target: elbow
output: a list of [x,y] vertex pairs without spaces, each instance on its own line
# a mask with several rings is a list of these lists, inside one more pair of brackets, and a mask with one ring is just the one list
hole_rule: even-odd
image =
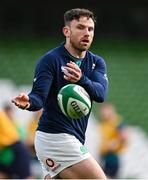
[[99,100],[100,103],[103,103],[105,101],[105,97],[100,97]]
[[102,103],[106,100],[108,92],[108,85],[106,88],[104,86],[104,90],[103,88],[101,92],[100,90],[99,97],[99,102]]
[[103,103],[105,101],[108,93],[108,85],[104,85],[103,87],[103,84],[99,90],[98,95],[98,99],[97,97],[98,101],[96,102]]
[[102,96],[101,98],[99,95],[98,99],[97,97],[95,101],[99,103],[103,103],[105,100],[106,99]]
[[107,95],[107,92],[102,92],[101,94],[100,92],[95,101],[99,103],[103,103],[106,99]]

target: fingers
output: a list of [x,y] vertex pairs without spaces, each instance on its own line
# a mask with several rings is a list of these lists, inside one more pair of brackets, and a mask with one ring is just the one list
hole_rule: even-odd
[[66,71],[65,75],[72,75],[78,77],[79,77],[80,71],[76,71],[75,69],[69,67],[65,67]]
[[65,73],[64,74],[64,79],[65,79],[72,82],[76,82],[80,80],[81,76],[82,75],[78,72],[73,71],[73,69],[69,68],[67,68],[67,72]]
[[69,80],[67,81],[75,82],[79,81],[82,75],[81,70],[75,63],[70,61],[71,62],[66,64],[68,65],[64,67],[64,72],[63,70],[64,74],[64,79]]
[[17,97],[14,98],[10,101],[15,104],[17,107],[19,104],[19,103],[17,99]]
[[80,72],[81,70],[77,64],[71,61],[69,62],[71,63],[67,63],[67,66],[71,68],[77,72]]
[[25,104],[27,105],[21,105],[19,104],[18,106],[19,108],[24,110],[30,107],[30,103]]
[[18,108],[22,109],[26,109],[30,107],[30,103],[28,102],[29,103],[24,103],[18,102],[14,100],[12,100],[12,104],[13,102]]
[[29,99],[28,95],[24,94],[26,93],[22,93],[18,96],[21,100],[22,99],[26,101],[29,101]]
[[21,93],[21,94],[12,99],[11,102],[14,103],[17,107],[22,109],[26,109],[30,107],[29,99],[28,95],[27,95],[23,93]]

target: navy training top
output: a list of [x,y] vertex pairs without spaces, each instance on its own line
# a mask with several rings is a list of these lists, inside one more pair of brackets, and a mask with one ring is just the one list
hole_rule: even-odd
[[81,61],[80,68],[82,72],[82,76],[80,80],[75,84],[77,84],[85,88],[85,89],[91,97],[91,101],[103,102],[107,94],[108,88],[108,82],[106,69],[106,65],[104,61],[101,57],[94,54],[89,51],[87,51],[84,59],[78,59],[70,55],[63,44],[56,48],[55,48],[48,52],[38,61],[36,66],[34,80],[31,92],[29,94],[30,107],[27,109],[30,111],[36,111],[43,108],[43,113],[40,119],[37,130],[42,131],[48,133],[67,133],[73,135],[84,145],[85,139],[85,134],[87,126],[90,113],[86,116],[78,120],[72,119],[64,115],[60,109],[58,104],[57,95],[61,88],[66,85],[72,83],[64,79],[63,74],[61,67],[66,65],[68,62],[77,60]]

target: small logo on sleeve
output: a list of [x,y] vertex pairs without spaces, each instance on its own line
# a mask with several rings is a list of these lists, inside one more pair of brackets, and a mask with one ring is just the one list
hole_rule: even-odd
[[108,79],[107,74],[104,74],[104,80],[105,78],[108,82]]
[[35,77],[33,81],[34,82],[36,82],[37,78]]

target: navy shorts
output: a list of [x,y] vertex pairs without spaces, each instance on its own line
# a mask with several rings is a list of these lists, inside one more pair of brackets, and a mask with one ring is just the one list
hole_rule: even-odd
[[13,152],[14,156],[14,159],[12,163],[8,165],[7,166],[1,163],[0,164],[0,171],[1,171],[7,174],[11,178],[15,178],[24,179],[29,177],[30,175],[31,177],[31,169],[30,165],[31,161],[31,154],[29,150],[25,144],[20,141],[19,141],[14,144],[10,146],[9,146]]

